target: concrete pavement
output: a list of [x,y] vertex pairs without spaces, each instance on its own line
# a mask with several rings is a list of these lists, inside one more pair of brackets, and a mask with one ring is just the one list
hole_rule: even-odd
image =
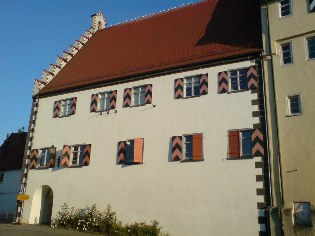
[[62,236],[96,236],[100,234],[97,234],[87,233],[69,230],[54,228],[52,228],[46,225],[20,225],[4,224],[0,224],[0,236],[49,236],[53,235]]

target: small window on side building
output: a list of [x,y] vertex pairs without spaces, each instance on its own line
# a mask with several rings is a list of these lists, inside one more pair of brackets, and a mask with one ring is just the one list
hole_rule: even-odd
[[298,115],[302,113],[301,106],[300,95],[291,95],[293,96],[288,96],[287,101],[288,99],[288,114],[289,116]]
[[280,18],[282,18],[288,16],[292,14],[291,4],[291,0],[283,0],[279,2],[279,14]]
[[0,172],[0,183],[3,183],[4,179],[4,172]]
[[[307,58],[308,60],[312,60],[315,59],[315,36],[307,38]],[[315,3],[315,0],[314,1]]]
[[312,227],[312,220],[311,207],[309,202],[294,202],[293,205],[294,205],[293,214],[293,222],[294,226],[301,226]]
[[287,42],[289,43],[285,43],[281,44],[281,57],[282,65],[288,65],[293,63],[292,50],[291,42]]
[[50,155],[49,148],[42,148],[44,149],[40,149],[40,155],[38,159],[38,167],[47,167],[50,159]]
[[308,0],[308,10],[311,14],[311,12],[315,12],[315,0]]

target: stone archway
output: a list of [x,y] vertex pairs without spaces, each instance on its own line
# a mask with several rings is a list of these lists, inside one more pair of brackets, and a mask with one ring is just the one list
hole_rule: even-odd
[[51,223],[51,218],[53,203],[53,193],[52,189],[48,186],[47,185],[43,185],[35,191],[32,202],[30,218],[29,223],[38,224],[47,224]]

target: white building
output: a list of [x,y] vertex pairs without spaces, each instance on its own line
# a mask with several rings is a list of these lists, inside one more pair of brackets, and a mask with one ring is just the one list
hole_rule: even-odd
[[27,132],[20,132],[18,133],[13,133],[9,136],[7,138],[1,146],[0,149],[0,222],[7,222],[12,223],[15,217],[16,213],[17,206],[16,204],[21,175],[21,171],[22,167],[24,152],[26,137]]
[[26,190],[32,198],[24,203],[22,219],[30,223],[49,222],[64,202],[76,207],[95,204],[100,208],[110,204],[123,222],[158,220],[166,231],[174,235],[266,235],[265,209],[268,205],[269,189],[267,183],[268,164],[265,146],[262,81],[260,77],[260,54],[262,50],[258,1],[231,2],[226,0],[215,1],[209,0],[103,29],[105,24],[101,13],[94,15],[91,33],[87,32],[75,43],[82,46],[57,58],[57,65],[52,65],[49,71],[44,73],[43,80],[36,82],[34,92],[33,115],[30,122],[30,133],[33,139],[29,147],[25,168],[29,169]]

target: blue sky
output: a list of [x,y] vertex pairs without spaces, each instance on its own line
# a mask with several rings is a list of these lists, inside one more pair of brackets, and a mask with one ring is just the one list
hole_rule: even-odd
[[101,10],[108,22],[108,26],[126,21],[138,17],[190,3],[199,2],[202,0],[84,0],[55,0],[51,1],[35,0],[0,0],[0,30],[1,34],[0,41],[0,104],[2,112],[0,118],[0,144],[5,140],[7,133],[16,132],[20,128],[24,127],[27,131],[31,107],[33,83],[35,78],[41,79],[42,69],[49,69],[50,63],[55,63],[57,55],[61,55],[63,50],[67,50],[83,33],[85,29],[89,29],[91,25],[91,15]]

